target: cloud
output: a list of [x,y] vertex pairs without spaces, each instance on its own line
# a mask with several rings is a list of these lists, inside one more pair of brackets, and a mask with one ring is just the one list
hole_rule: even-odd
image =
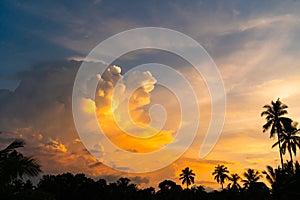
[[88,166],[91,168],[97,167],[102,165],[102,163],[101,162],[98,162],[94,163]]
[[291,14],[287,14],[285,15],[280,15],[268,17],[262,17],[254,19],[248,20],[247,22],[240,25],[239,28],[240,31],[245,31],[256,28],[265,28],[273,25],[278,26],[278,23],[284,23],[286,27],[287,24],[291,25],[296,23],[294,22],[299,22],[299,21],[296,16],[290,15]]
[[[150,105],[151,93],[154,88],[156,81],[150,72],[145,72],[135,71],[126,77],[126,80],[121,74],[121,68],[117,66],[110,66],[99,79],[99,83],[95,102],[97,114],[101,127],[105,134],[116,144],[123,149],[129,149],[136,152],[148,152],[161,147],[172,140],[172,130],[156,130],[148,126],[149,120],[149,108],[145,106]],[[146,140],[142,138],[134,137],[127,134],[139,134],[140,137],[143,136],[152,135],[153,131],[156,132],[156,135]]]
[[131,179],[133,183],[140,184],[145,184],[149,183],[149,179],[145,177],[138,176],[135,176],[130,178]]
[[65,171],[77,172],[82,170],[87,172],[88,165],[95,162],[95,158],[81,150],[84,148],[77,135],[72,118],[71,103],[72,86],[80,62],[68,62],[46,63],[40,66],[34,68],[30,71],[20,74],[21,83],[15,91],[5,94],[1,99],[0,106],[1,110],[0,117],[0,124],[1,130],[9,131],[0,135],[0,143],[3,145],[7,144],[17,138],[23,138],[27,144],[22,151],[27,155],[32,155],[39,160],[45,173],[59,173]]
[[66,153],[67,151],[67,149],[64,144],[63,144],[58,141],[51,139],[50,140],[47,144],[46,142],[46,147],[54,150],[60,151]]
[[[20,74],[21,82],[19,86],[15,91],[3,92],[0,101],[0,124],[1,130],[7,131],[0,134],[0,145],[3,147],[11,142],[16,138],[23,138],[27,143],[25,147],[22,151],[25,155],[33,156],[38,159],[42,166],[44,173],[56,174],[68,171],[74,173],[82,172],[92,177],[99,177],[106,174],[114,175],[117,177],[126,176],[128,175],[114,170],[102,164],[91,155],[87,151],[76,133],[72,116],[71,103],[71,98],[73,82],[78,68],[81,63],[73,61],[65,61],[67,62],[47,63],[34,67],[30,71]],[[133,110],[138,110],[150,102],[144,99],[151,97],[147,95],[154,89],[155,79],[147,72],[136,72],[134,76],[130,77],[120,82],[125,88],[130,88],[133,83],[130,79],[135,78],[134,83],[139,82],[143,87],[135,92],[135,101],[131,102]],[[172,139],[172,133],[166,131],[160,133],[148,141],[144,140],[140,140],[138,144],[134,142],[138,141],[125,135],[112,137],[112,141],[114,141],[122,147],[130,149],[150,151],[159,147]],[[111,92],[112,86],[122,79],[121,68],[116,66],[111,66],[103,75],[100,80],[98,89],[103,91],[103,96],[99,99],[98,106],[101,105],[103,109],[108,102]],[[134,181],[143,185],[151,184],[156,185],[157,179],[148,183],[149,176],[145,174],[142,178],[133,174],[128,176],[133,178]],[[90,106],[96,104],[88,99],[82,105],[88,115],[92,110]],[[115,134],[114,129],[107,124],[111,134]],[[94,150],[103,151],[100,145],[94,147]],[[118,95],[123,95],[126,99],[126,89]],[[139,116],[148,114],[145,112],[139,113]],[[125,141],[129,139],[128,143]]]
[[72,56],[67,59],[71,61],[84,62],[82,61],[88,62],[99,63],[104,65],[108,65],[109,64],[104,61],[99,59],[96,59],[90,58],[79,56]]
[[73,142],[76,143],[81,143],[81,140],[78,138],[76,138],[76,140],[75,138]]

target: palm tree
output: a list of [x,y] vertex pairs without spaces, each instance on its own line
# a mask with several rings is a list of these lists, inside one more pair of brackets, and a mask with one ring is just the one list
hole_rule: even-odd
[[258,181],[261,177],[260,173],[259,172],[254,170],[255,169],[247,169],[247,171],[243,174],[246,179],[242,180],[243,183],[245,188],[249,188],[253,186],[254,184],[258,182]]
[[24,141],[20,140],[15,140],[3,150],[0,150],[0,182],[3,184],[7,184],[18,178],[22,178],[24,175],[31,176],[37,176],[41,171],[40,166],[37,161],[33,158],[24,156],[20,153],[16,151],[17,148],[24,147]]
[[[280,137],[284,128],[284,124],[289,124],[293,121],[289,118],[284,117],[282,116],[288,113],[286,109],[288,108],[288,106],[282,103],[279,98],[278,98],[276,102],[272,101],[270,105],[264,105],[263,108],[267,109],[261,113],[261,116],[266,116],[266,120],[267,120],[266,124],[263,125],[263,132],[265,132],[269,129],[271,128],[270,133],[270,138],[274,137],[276,133],[278,141],[280,140]],[[282,168],[283,166],[283,161],[280,141],[278,144],[281,163]]]
[[2,150],[0,150],[0,159],[1,159],[5,157],[14,150],[21,147],[24,147],[25,144],[23,140],[16,140],[14,141],[8,146],[4,149]]
[[272,148],[276,146],[281,144],[281,151],[283,155],[285,155],[287,149],[290,155],[290,160],[292,164],[293,162],[292,151],[296,157],[296,154],[297,148],[300,148],[300,137],[295,134],[300,131],[300,129],[297,129],[296,127],[289,125],[291,126],[285,127],[285,129],[282,133],[281,137],[272,147]]
[[241,189],[241,187],[238,182],[240,180],[240,176],[239,175],[235,173],[236,174],[232,174],[227,178],[232,182],[228,184],[228,187],[232,189],[233,190],[237,191]]
[[265,176],[266,174],[266,178],[268,182],[272,185],[277,182],[278,182],[278,177],[279,171],[278,169],[274,169],[270,166],[268,164],[267,168],[268,169],[262,172]]
[[228,175],[227,175],[229,172],[227,168],[228,167],[226,167],[223,165],[219,165],[215,167],[215,171],[211,174],[214,175],[215,175],[214,178],[217,182],[221,184],[222,189],[223,191],[223,185],[225,181],[225,179],[228,179]]
[[274,169],[270,166],[267,166],[267,170],[263,171],[262,173],[266,176],[266,180],[269,182],[272,188],[272,192],[273,196],[278,198],[281,192],[280,192],[284,187],[284,182],[286,179],[285,173],[282,172],[282,169],[278,168],[279,169]]
[[192,172],[194,171],[188,168],[190,167],[185,167],[187,168],[183,169],[181,174],[180,175],[179,181],[180,180],[182,180],[182,184],[185,184],[186,182],[186,187],[188,190],[188,186],[194,183],[194,181],[195,173]]

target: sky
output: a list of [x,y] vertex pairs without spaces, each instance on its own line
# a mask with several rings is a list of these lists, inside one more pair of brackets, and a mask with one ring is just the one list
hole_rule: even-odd
[[[23,138],[27,144],[22,151],[26,155],[32,155],[40,161],[44,174],[54,174],[66,172],[78,173],[82,172],[94,178],[105,178],[109,181],[114,181],[122,176],[126,176],[141,187],[156,186],[165,179],[170,179],[179,183],[178,176],[181,170],[188,166],[196,172],[195,184],[217,189],[221,188],[213,179],[212,172],[217,164],[225,164],[231,172],[242,174],[245,169],[252,168],[262,171],[267,164],[275,167],[280,164],[278,152],[270,147],[277,140],[269,138],[269,134],[261,132],[265,120],[259,116],[263,110],[262,106],[278,98],[288,105],[288,116],[296,121],[300,121],[300,92],[297,88],[300,84],[300,65],[298,60],[300,56],[300,1],[295,0],[273,1],[137,1],[111,1],[105,0],[71,1],[11,1],[5,0],[0,2],[0,131],[0,149],[4,147],[16,138]],[[130,152],[151,152],[159,149],[173,140],[180,125],[189,127],[189,123],[181,122],[179,105],[173,93],[157,84],[158,77],[146,71],[135,70],[127,76],[125,74],[138,64],[159,62],[168,65],[182,73],[193,87],[201,88],[195,92],[201,115],[197,136],[188,150],[175,162],[157,171],[146,173],[129,173],[113,169],[94,157],[85,147],[75,127],[72,112],[72,91],[75,78],[81,63],[91,50],[102,41],[125,30],[142,27],[161,27],[176,30],[189,36],[203,46],[215,63],[223,80],[226,94],[226,118],[219,140],[210,153],[202,159],[198,157],[200,146],[209,125],[211,114],[211,104],[208,89],[203,78],[186,62],[166,52],[143,50],[128,53],[115,60],[105,73],[100,77],[95,102],[87,98],[82,103],[82,109],[88,115],[95,111],[100,124],[114,144]],[[112,89],[118,82],[121,89],[117,91],[115,111],[120,114],[125,112],[124,101],[128,100],[130,114],[133,120],[145,129],[149,123],[149,108],[158,103],[162,104],[167,112],[165,126],[153,137],[142,141],[127,135],[117,127],[111,112]],[[143,85],[130,96],[125,98],[122,88],[130,88],[137,83]],[[99,144],[94,150],[105,152]],[[147,127],[145,132],[141,133],[147,136]],[[112,158],[119,158],[116,153]],[[284,159],[290,159],[287,154]],[[194,120],[190,117],[189,122]]]

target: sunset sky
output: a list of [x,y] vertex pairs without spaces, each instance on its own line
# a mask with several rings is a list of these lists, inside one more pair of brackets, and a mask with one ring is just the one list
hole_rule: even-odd
[[[157,186],[159,182],[169,179],[179,183],[178,176],[181,170],[188,166],[196,172],[195,184],[205,186],[209,189],[221,187],[213,180],[212,172],[217,164],[225,164],[231,172],[242,174],[246,168],[252,168],[262,171],[267,164],[275,167],[280,164],[277,148],[271,149],[276,140],[269,138],[269,133],[262,133],[262,127],[266,119],[259,117],[264,105],[279,98],[288,106],[289,117],[300,122],[300,34],[300,1],[295,0],[275,1],[157,1],[117,1],[99,0],[77,1],[13,1],[5,0],[0,2],[0,132],[0,150],[16,138],[23,138],[27,146],[21,151],[26,155],[32,155],[40,161],[44,174],[56,174],[65,172],[84,173],[93,178],[104,178],[111,182],[123,176],[129,177],[132,181],[142,187]],[[202,141],[209,126],[211,114],[211,105],[209,93],[204,79],[185,61],[167,52],[148,50],[131,52],[115,60],[104,74],[100,78],[95,102],[87,98],[82,103],[80,108],[88,115],[95,112],[100,125],[114,144],[130,152],[152,152],[171,142],[180,126],[188,126],[194,120],[191,116],[188,121],[181,122],[179,105],[174,94],[165,88],[156,84],[158,77],[147,71],[134,70],[125,77],[125,73],[137,65],[148,63],[161,63],[169,66],[183,74],[193,88],[201,88],[195,91],[200,114],[200,122],[195,140],[187,152],[171,165],[157,171],[146,173],[126,173],[106,166],[90,154],[83,144],[75,128],[72,113],[72,92],[74,80],[81,63],[87,55],[98,43],[119,32],[139,27],[162,27],[179,31],[191,37],[204,47],[216,64],[223,79],[226,95],[226,119],[220,138],[210,153],[203,159],[198,156]],[[124,106],[125,99],[129,101],[129,109],[132,119],[146,129],[138,136],[146,137],[154,130],[158,133],[149,139],[137,139],[127,135],[117,125],[113,117],[112,109],[121,116],[118,120],[131,131],[137,131],[122,119],[122,115],[128,107]],[[160,103],[166,110],[166,122],[161,131],[149,128],[149,107]],[[135,91],[130,98],[123,96],[127,93],[121,89],[133,87],[137,82],[144,86]],[[114,107],[111,107],[112,89],[122,79],[120,87],[116,92]],[[100,142],[94,146],[95,152],[105,153]],[[87,119],[86,126],[92,130],[93,128]],[[185,91],[179,83],[175,86]],[[116,153],[112,158],[119,158]],[[284,158],[290,159],[287,153]],[[159,122],[160,118],[153,119]]]

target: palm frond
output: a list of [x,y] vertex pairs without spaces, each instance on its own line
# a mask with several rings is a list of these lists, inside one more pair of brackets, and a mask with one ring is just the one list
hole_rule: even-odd
[[7,154],[18,148],[23,147],[24,147],[25,143],[24,141],[20,139],[17,139],[15,140],[4,149],[2,150],[0,150],[0,156]]

